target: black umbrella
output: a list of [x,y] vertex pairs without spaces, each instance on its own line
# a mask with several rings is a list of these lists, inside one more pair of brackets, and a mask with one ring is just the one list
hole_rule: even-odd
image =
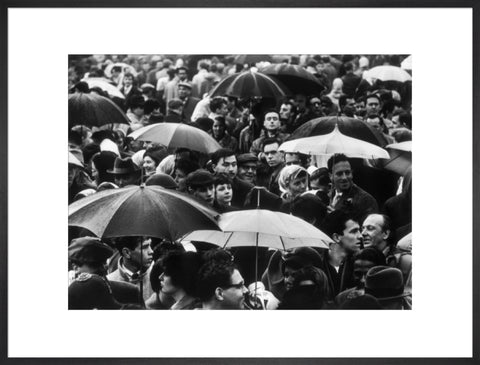
[[290,93],[288,89],[281,83],[262,73],[251,71],[251,70],[234,74],[229,76],[224,79],[211,91],[210,96],[213,97],[226,95],[236,97],[240,99],[259,98],[266,98],[279,99]]
[[341,116],[328,116],[310,120],[294,131],[288,139],[289,140],[319,135],[323,135],[331,133],[337,124],[340,132],[344,135],[362,140],[382,147],[388,144],[384,136],[377,131],[365,122],[357,119]]
[[326,87],[312,74],[299,65],[295,65],[282,63],[280,64],[273,64],[268,66],[262,67],[259,71],[267,75],[271,76],[280,81],[294,94],[312,95],[321,93]]
[[97,127],[108,124],[129,124],[129,119],[121,109],[110,99],[93,93],[85,93],[78,92],[69,95],[68,106],[68,121],[70,127],[77,125],[85,125],[90,127],[97,126]]

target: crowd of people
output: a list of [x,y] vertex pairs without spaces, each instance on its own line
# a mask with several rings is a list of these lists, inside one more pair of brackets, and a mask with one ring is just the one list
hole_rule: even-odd
[[[399,66],[405,55],[325,55],[269,56],[265,61],[240,64],[234,56],[166,55],[82,55],[69,58],[69,93],[93,93],[111,99],[125,114],[130,123],[100,126],[69,125],[69,205],[108,189],[120,189],[132,185],[154,185],[188,195],[220,214],[241,210],[259,208],[298,216],[332,238],[328,248],[298,247],[291,250],[279,250],[247,244],[243,247],[221,248],[205,242],[184,242],[149,236],[97,237],[81,227],[69,227],[69,309],[412,309],[411,167],[402,175],[379,166],[372,160],[348,157],[345,153],[337,153],[322,160],[306,154],[281,151],[281,145],[299,128],[313,119],[324,117],[356,118],[382,138],[383,146],[412,140],[411,83],[392,83],[362,78],[364,71],[379,65]],[[296,64],[317,78],[321,92],[310,94],[298,92],[276,100],[258,97],[210,96],[215,86],[228,76],[244,71],[259,72],[270,63]],[[184,147],[172,148],[154,142],[131,139],[130,133],[155,123],[183,123],[206,131],[221,146],[214,153],[206,154]],[[121,97],[88,83],[92,79],[102,78],[121,93]]]

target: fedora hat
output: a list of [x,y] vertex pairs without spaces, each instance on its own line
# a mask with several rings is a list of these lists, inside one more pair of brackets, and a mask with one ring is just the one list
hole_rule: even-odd
[[410,295],[410,293],[405,291],[404,288],[403,274],[399,269],[386,266],[375,266],[368,271],[365,280],[365,294],[369,294],[381,301],[401,298]]
[[114,164],[114,168],[110,170],[107,170],[108,173],[116,175],[126,175],[135,173],[139,173],[141,171],[139,167],[132,161],[132,158],[128,157],[123,159],[119,157],[118,156],[115,160]]

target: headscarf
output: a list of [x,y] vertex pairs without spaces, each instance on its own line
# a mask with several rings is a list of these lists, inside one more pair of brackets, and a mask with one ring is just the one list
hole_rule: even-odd
[[308,173],[306,169],[298,165],[291,165],[289,166],[285,166],[280,172],[278,181],[280,190],[283,194],[288,194],[289,192],[288,187],[289,183],[295,179],[301,172],[304,172],[307,177]]

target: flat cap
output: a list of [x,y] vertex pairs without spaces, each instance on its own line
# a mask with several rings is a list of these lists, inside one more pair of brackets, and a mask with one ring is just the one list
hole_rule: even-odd
[[99,238],[86,236],[87,237],[82,237],[73,239],[68,249],[68,255],[70,260],[73,260],[86,263],[90,263],[103,262],[113,255],[114,250],[100,240]]

